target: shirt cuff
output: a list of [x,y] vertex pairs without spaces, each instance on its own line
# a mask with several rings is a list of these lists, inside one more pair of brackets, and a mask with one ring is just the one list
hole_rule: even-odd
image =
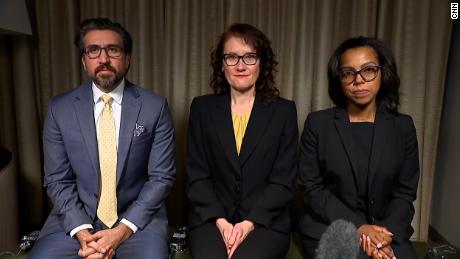
[[72,230],[71,230],[70,235],[71,237],[75,237],[73,236],[79,231],[85,229],[93,229],[93,226],[90,224],[83,224],[77,227]]
[[137,232],[138,228],[136,225],[124,218],[122,219],[121,219],[120,223],[122,223],[129,227],[133,232],[133,234]]

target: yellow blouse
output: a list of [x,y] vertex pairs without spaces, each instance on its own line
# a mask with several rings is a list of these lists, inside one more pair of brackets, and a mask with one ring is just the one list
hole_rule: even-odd
[[238,155],[240,154],[240,151],[242,143],[250,116],[250,112],[249,114],[240,115],[238,114],[232,114],[232,117],[234,132],[236,144],[236,147]]

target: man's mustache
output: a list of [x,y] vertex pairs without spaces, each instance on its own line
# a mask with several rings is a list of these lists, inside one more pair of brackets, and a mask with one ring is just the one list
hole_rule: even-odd
[[101,71],[104,70],[108,70],[114,73],[116,73],[115,67],[114,69],[111,65],[107,64],[103,64],[99,66],[95,69],[95,72],[96,74]]

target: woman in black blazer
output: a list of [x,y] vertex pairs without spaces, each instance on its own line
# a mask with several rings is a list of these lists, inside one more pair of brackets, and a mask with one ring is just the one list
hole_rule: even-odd
[[394,58],[390,51],[378,39],[358,37],[346,40],[337,49],[329,61],[328,73],[329,81],[329,95],[337,107],[312,113],[307,117],[301,139],[301,156],[299,166],[299,182],[303,189],[306,208],[300,223],[303,249],[308,257],[313,257],[321,235],[334,220],[341,219],[349,221],[355,225],[360,236],[361,258],[416,258],[415,254],[409,240],[413,230],[410,224],[414,214],[413,202],[416,197],[419,174],[419,164],[418,147],[414,124],[410,116],[398,113],[399,97],[399,79]]
[[234,24],[223,33],[217,47],[210,53],[213,72],[210,83],[214,94],[197,97],[191,103],[188,133],[187,160],[187,193],[190,203],[189,219],[191,251],[194,259],[207,258],[284,258],[289,248],[291,227],[288,202],[293,198],[292,187],[296,172],[296,149],[298,141],[297,115],[294,102],[279,97],[279,90],[275,88],[273,76],[276,63],[270,42],[264,34],[256,28],[247,24]]

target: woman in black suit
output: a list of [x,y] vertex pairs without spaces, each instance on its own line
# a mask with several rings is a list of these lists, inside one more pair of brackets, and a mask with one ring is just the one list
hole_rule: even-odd
[[419,164],[418,147],[414,124],[410,116],[398,113],[399,99],[399,79],[394,58],[391,52],[378,39],[358,37],[346,40],[337,49],[329,60],[328,71],[330,97],[337,107],[312,113],[307,117],[301,139],[301,156],[299,166],[299,182],[303,189],[306,208],[300,223],[303,249],[308,257],[313,257],[318,241],[325,230],[334,220],[343,219],[352,222],[356,227],[360,236],[361,258],[412,258],[417,258],[409,241],[414,229],[410,226],[414,213],[413,201],[416,197],[419,174]]
[[217,46],[211,53],[211,60],[213,71],[210,84],[215,94],[198,97],[191,103],[188,133],[187,162],[187,193],[190,203],[189,219],[191,251],[194,259],[207,258],[284,258],[289,248],[291,227],[288,202],[293,198],[292,187],[296,172],[296,148],[298,141],[297,115],[294,102],[279,97],[279,91],[274,85],[275,58],[268,39],[259,29],[247,24],[234,24],[223,33]]

